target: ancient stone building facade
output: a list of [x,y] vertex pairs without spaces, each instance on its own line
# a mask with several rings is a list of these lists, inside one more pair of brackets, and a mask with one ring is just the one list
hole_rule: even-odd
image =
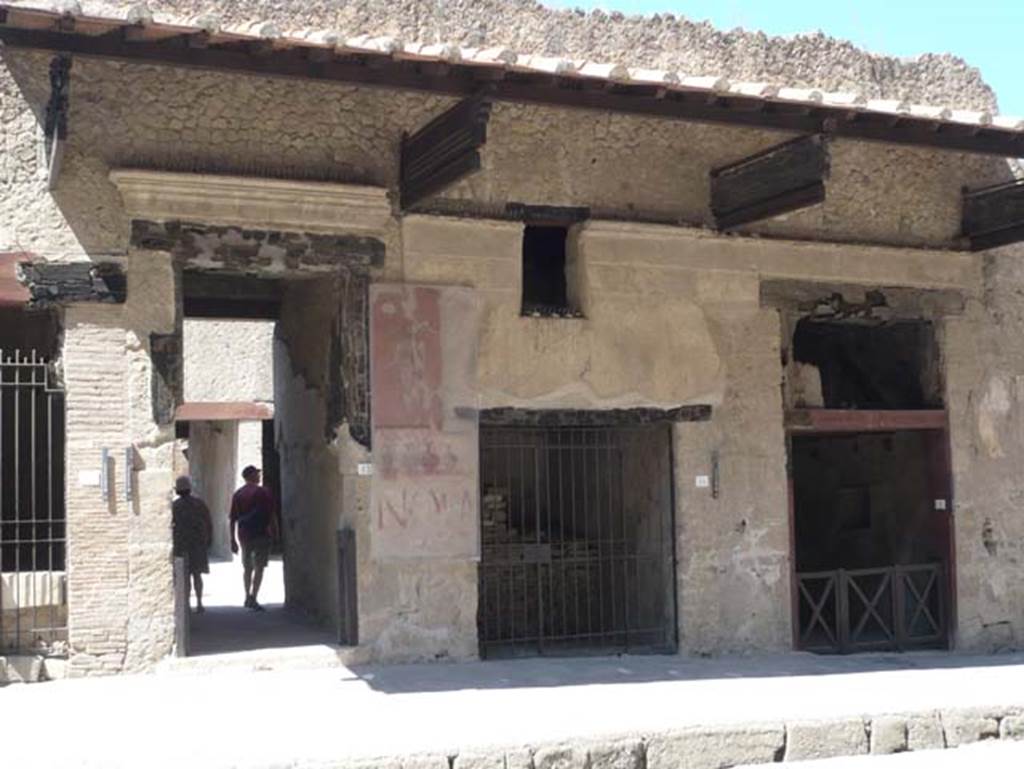
[[[845,650],[929,643],[976,651],[1018,647],[1024,629],[1019,516],[1024,322],[1020,247],[965,248],[962,192],[1010,181],[1013,137],[1021,126],[989,115],[995,98],[972,69],[943,57],[910,63],[879,59],[819,36],[780,42],[753,35],[725,35],[681,21],[548,12],[528,4],[429,5],[341,4],[320,18],[268,6],[261,25],[251,4],[223,3],[221,21],[255,37],[221,40],[222,26],[181,1],[143,9],[100,3],[54,15],[0,5],[0,129],[0,294],[10,307],[3,345],[28,347],[37,316],[60,328],[52,350],[66,415],[62,451],[67,563],[46,568],[67,590],[55,600],[67,618],[48,650],[67,653],[75,675],[145,669],[174,651],[175,628],[169,523],[177,421],[200,380],[182,372],[182,331],[196,316],[274,320],[274,365],[241,401],[273,400],[274,442],[280,456],[287,600],[338,633],[349,659],[399,661],[588,648],[710,654],[840,646]],[[342,27],[360,37],[364,58],[383,56],[434,82],[454,82],[486,46],[514,45],[537,83],[490,105],[478,171],[441,184],[410,206],[402,140],[463,101],[449,88],[323,80],[328,54],[303,51],[304,76],[283,79],[259,74],[324,36],[282,30]],[[796,123],[830,102],[816,89],[853,90],[888,102],[833,98],[829,110],[889,115],[872,137],[829,136],[819,199],[723,229],[713,206],[723,168],[805,134]],[[643,79],[655,101],[681,85],[727,112],[695,120],[547,101],[545,79],[593,77],[562,90],[616,96]],[[62,44],[71,55],[65,130],[46,131],[55,102],[51,68]],[[803,461],[831,492],[825,501],[801,502]],[[175,35],[184,40],[177,63],[138,55]],[[788,131],[766,116],[787,100],[804,106]],[[931,135],[900,133],[912,119],[934,121]],[[799,562],[803,540],[833,560]],[[488,62],[515,69],[509,50],[492,48]],[[804,521],[814,505],[828,506],[828,525]],[[209,365],[210,381],[250,376]],[[918,484],[882,472],[898,460]],[[417,47],[380,36],[461,44]],[[198,70],[188,57],[227,51]],[[840,621],[851,595],[861,608]]]

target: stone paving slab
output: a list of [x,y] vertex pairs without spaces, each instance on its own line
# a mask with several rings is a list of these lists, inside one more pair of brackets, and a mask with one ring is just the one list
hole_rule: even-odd
[[276,669],[277,657],[270,653],[219,671],[63,681],[0,690],[0,712],[5,728],[4,767],[214,767],[371,769],[718,769],[745,764],[788,762],[854,753],[933,749],[982,741],[1008,744],[1024,730],[1024,656],[979,657],[927,654],[827,658],[808,655],[702,660],[673,657],[632,657],[310,669]]

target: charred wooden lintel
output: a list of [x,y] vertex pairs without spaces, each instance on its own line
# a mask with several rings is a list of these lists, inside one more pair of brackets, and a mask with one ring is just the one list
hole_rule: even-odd
[[341,267],[360,269],[382,265],[385,258],[385,244],[377,238],[354,235],[328,235],[313,233],[261,230],[230,226],[218,226],[185,222],[160,222],[132,220],[131,245],[138,248],[169,252],[187,264],[190,260],[204,257],[221,263],[225,271],[248,272],[270,269],[277,271],[307,268]]
[[347,422],[349,433],[352,439],[367,449],[371,449],[369,359],[369,277],[366,273],[346,272],[341,275],[341,307],[329,346],[329,366],[327,396],[327,439],[332,441],[343,423]]
[[400,203],[403,210],[455,183],[481,167],[480,147],[486,143],[486,131],[491,110],[491,98],[484,92],[463,100],[431,121],[416,133],[403,136],[401,146]]
[[964,190],[963,197],[962,234],[969,242],[971,250],[983,250],[1024,241],[1024,179],[972,191]]
[[484,409],[479,412],[479,424],[497,426],[562,427],[587,427],[630,426],[669,422],[701,422],[710,420],[712,412],[711,405],[699,404],[666,409],[652,408],[632,408],[601,410],[545,409],[536,410],[509,407]]
[[710,175],[711,197],[711,211],[717,228],[723,230],[769,218],[820,203],[825,199],[825,182],[829,169],[829,155],[825,136],[818,134],[798,138],[770,148],[740,161],[712,170]]
[[506,214],[511,218],[523,221],[528,224],[552,224],[567,225],[582,222],[590,218],[590,207],[575,207],[540,205],[533,205],[516,202],[508,202],[506,206]]
[[20,280],[28,288],[31,305],[51,305],[84,302],[125,303],[127,296],[127,280],[122,267],[115,263],[95,263],[87,262],[64,264],[35,262],[21,264]]
[[183,363],[183,345],[181,333],[173,334],[151,334],[149,351],[152,365],[151,388],[152,411],[154,422],[158,425],[168,425],[174,422],[178,406],[182,403],[184,390]]

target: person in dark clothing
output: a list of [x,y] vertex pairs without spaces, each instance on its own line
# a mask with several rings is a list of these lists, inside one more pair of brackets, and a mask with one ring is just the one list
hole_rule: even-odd
[[[173,556],[185,558],[187,576],[191,574],[191,582],[196,594],[197,604],[196,610],[198,614],[205,611],[202,601],[203,595],[203,583],[202,574],[209,573],[208,549],[212,540],[212,524],[209,509],[203,501],[192,494],[192,483],[188,476],[180,476],[175,483],[175,491],[178,497],[172,504]],[[186,576],[186,589],[190,590]]]
[[244,586],[246,595],[244,606],[254,611],[263,611],[263,607],[256,600],[268,560],[271,544],[276,534],[275,506],[273,496],[269,490],[260,485],[261,470],[251,465],[245,468],[241,474],[246,483],[234,493],[230,512],[231,548],[233,553],[238,553],[241,544]]

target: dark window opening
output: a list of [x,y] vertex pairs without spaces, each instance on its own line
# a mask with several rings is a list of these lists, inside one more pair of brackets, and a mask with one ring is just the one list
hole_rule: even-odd
[[523,239],[523,269],[522,314],[561,317],[579,315],[570,304],[566,271],[566,251],[568,230],[566,226],[534,225],[525,225]]
[[797,323],[793,341],[793,352],[795,361],[816,367],[820,375],[822,400],[825,408],[846,409],[929,409],[942,407],[937,348],[931,323],[920,321],[896,322],[878,325],[818,321],[805,317]]

